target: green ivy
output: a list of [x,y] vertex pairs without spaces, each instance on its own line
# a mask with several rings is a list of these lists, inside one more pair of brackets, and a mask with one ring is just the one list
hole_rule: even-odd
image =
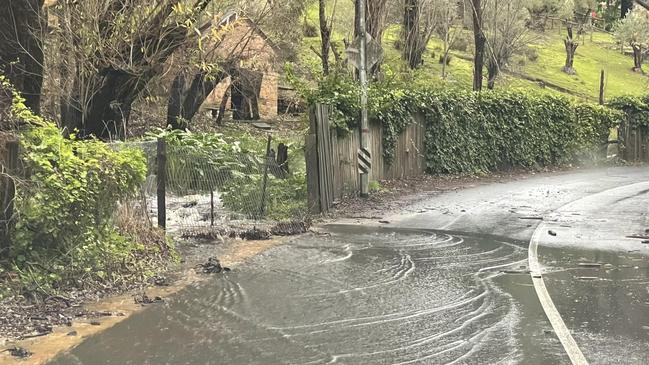
[[642,127],[646,128],[649,127],[649,95],[640,97],[634,96],[624,96],[611,99],[608,104],[609,107],[619,110],[625,114],[625,120],[629,123],[631,127]]
[[[574,162],[603,149],[611,129],[624,117],[615,110],[595,105],[578,103],[564,97],[540,93],[517,91],[493,91],[477,93],[446,85],[420,87],[414,84],[409,85],[402,82],[384,81],[371,84],[369,91],[369,110],[371,119],[381,124],[383,132],[383,155],[388,164],[393,161],[398,138],[413,121],[414,116],[423,117],[426,127],[426,157],[429,173],[480,173],[508,167],[546,165],[560,165]],[[302,85],[301,91],[309,103],[320,103],[331,105],[334,110],[334,127],[349,131],[358,126],[359,100],[357,83],[347,76],[334,74],[319,81],[315,89],[309,89]],[[635,113],[635,117],[638,123],[645,118],[649,119],[649,114]],[[646,105],[637,103],[633,107],[644,112]]]

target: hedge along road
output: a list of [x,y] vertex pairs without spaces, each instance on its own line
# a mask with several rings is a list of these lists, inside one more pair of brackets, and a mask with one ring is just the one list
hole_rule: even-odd
[[[189,289],[160,306],[153,307],[93,338],[55,360],[53,364],[132,364],[155,363],[181,364],[316,363],[370,364],[377,363],[491,363],[559,364],[571,362],[545,315],[527,271],[528,244],[542,217],[557,236],[541,240],[540,257],[548,290],[563,320],[590,363],[647,363],[648,333],[642,332],[647,318],[646,272],[638,269],[649,249],[634,241],[622,242],[624,237],[644,224],[647,196],[641,192],[603,193],[590,201],[580,199],[621,186],[648,180],[649,171],[635,168],[616,168],[540,176],[508,183],[480,186],[423,200],[408,211],[390,218],[390,227],[371,227],[368,221],[356,226],[332,226],[324,234],[305,236],[250,260],[229,275]],[[637,200],[643,207],[624,212]],[[560,209],[571,201],[587,202]]]

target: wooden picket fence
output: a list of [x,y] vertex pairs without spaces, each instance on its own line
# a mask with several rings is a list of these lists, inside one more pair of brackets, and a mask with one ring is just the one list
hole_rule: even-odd
[[[307,179],[311,212],[316,214],[329,211],[335,202],[349,196],[354,196],[360,194],[360,181],[357,156],[360,145],[360,133],[355,131],[343,136],[339,136],[337,131],[331,128],[329,117],[330,107],[317,104],[310,108],[310,128],[306,140]],[[395,150],[395,156],[392,162],[388,163],[383,155],[383,130],[381,125],[377,123],[370,123],[370,151],[372,155],[372,169],[370,175],[370,181],[377,181],[406,178],[424,175],[426,169],[425,156],[425,129],[423,116],[413,116],[413,123],[399,136]]]

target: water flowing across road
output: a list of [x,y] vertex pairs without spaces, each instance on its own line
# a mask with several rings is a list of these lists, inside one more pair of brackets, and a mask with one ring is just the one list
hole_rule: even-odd
[[233,272],[188,289],[164,305],[152,308],[109,330],[105,334],[88,340],[71,353],[59,357],[53,364],[375,364],[383,363],[400,364],[422,363],[439,364],[490,363],[559,364],[567,361],[558,340],[553,335],[538,303],[527,272],[527,243],[510,242],[492,237],[463,236],[423,231],[346,228],[338,227],[325,234],[305,236],[253,259]]

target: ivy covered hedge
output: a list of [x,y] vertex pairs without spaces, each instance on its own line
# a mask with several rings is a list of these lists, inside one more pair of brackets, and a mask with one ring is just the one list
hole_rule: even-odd
[[408,124],[412,113],[422,113],[426,122],[426,158],[428,171],[432,173],[479,173],[511,167],[554,166],[577,162],[584,158],[589,158],[603,149],[610,134],[610,129],[619,122],[621,114],[611,109],[591,104],[577,104],[564,97],[515,91],[502,91],[475,93],[469,91],[429,89],[410,92],[400,92],[389,102],[382,105],[375,114],[383,126],[386,137],[384,144],[386,158],[390,158],[398,137]]
[[624,113],[625,117],[625,121],[627,121],[631,127],[638,127],[649,128],[649,94],[641,97],[635,96],[626,96],[614,98],[609,101],[608,106]]
[[[399,82],[385,81],[372,84],[370,90],[370,117],[382,124],[384,156],[388,163],[393,161],[397,139],[412,121],[413,114],[423,115],[426,125],[426,159],[429,173],[480,173],[508,167],[524,167],[560,165],[576,162],[603,152],[610,133],[610,129],[619,124],[624,115],[615,109],[584,103],[578,103],[568,98],[549,94],[519,91],[488,91],[477,93],[446,86],[420,88]],[[359,114],[357,85],[344,76],[336,75],[324,79],[313,89],[300,88],[307,101],[331,105],[334,109],[334,126],[344,132],[357,127]]]

